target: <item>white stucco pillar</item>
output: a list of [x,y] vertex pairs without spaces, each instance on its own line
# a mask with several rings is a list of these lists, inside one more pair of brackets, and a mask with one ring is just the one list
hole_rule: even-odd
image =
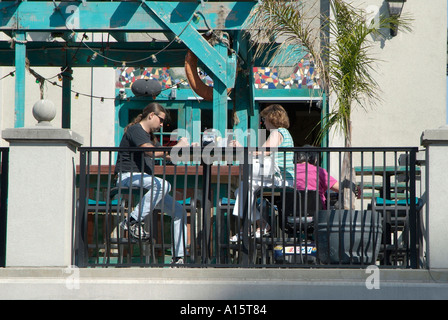
[[427,172],[426,177],[427,207],[427,223],[428,241],[427,245],[428,249],[428,265],[430,269],[444,268],[448,268],[448,194],[448,126],[446,125],[437,129],[429,130],[424,131],[421,138],[421,144],[426,147],[426,166]]
[[67,266],[71,265],[72,240],[75,181],[75,162],[76,148],[83,143],[82,137],[69,129],[53,128],[46,119],[35,116],[40,122],[36,127],[7,129],[2,131],[2,138],[9,142],[10,151],[9,156],[9,175],[7,233],[6,267],[29,266]]

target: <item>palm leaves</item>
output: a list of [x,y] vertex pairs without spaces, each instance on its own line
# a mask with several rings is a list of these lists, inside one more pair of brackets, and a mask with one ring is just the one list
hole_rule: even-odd
[[366,98],[373,102],[378,100],[379,86],[372,76],[373,66],[375,60],[369,54],[370,45],[367,37],[377,30],[366,24],[365,18],[356,9],[341,1],[333,1],[331,4],[334,15],[334,19],[329,21],[330,34],[335,36],[334,42],[330,38],[329,61],[327,68],[331,78],[329,91],[335,93],[335,104],[338,108],[330,113],[323,129],[326,130],[335,125],[343,131],[349,145],[351,144],[350,120],[353,103],[363,106]]
[[[302,1],[289,1],[263,0],[259,4],[253,14],[249,23],[249,32],[255,48],[255,57],[262,57],[267,51],[276,50],[276,56],[284,57],[285,61],[294,56],[291,52],[284,53],[292,48],[299,50],[305,48],[313,57],[320,76],[322,90],[330,99],[334,99],[332,104],[333,108],[322,120],[319,138],[323,138],[331,128],[339,129],[344,134],[346,147],[351,147],[351,111],[357,105],[367,110],[367,105],[373,105],[380,100],[380,89],[373,75],[377,59],[371,55],[372,43],[372,38],[385,37],[386,32],[394,25],[410,31],[409,23],[412,19],[395,17],[381,16],[375,21],[367,21],[363,11],[354,7],[343,0],[329,0],[329,13],[320,14],[321,8],[317,6],[318,0],[312,6],[304,6]],[[351,181],[355,178],[349,152],[345,153],[342,168],[342,179],[343,183]],[[351,188],[343,187],[343,207],[347,209],[354,207],[354,199]],[[282,42],[279,47],[276,42]]]
[[[335,127],[341,130],[346,139],[346,146],[351,146],[351,127],[350,123],[352,108],[358,105],[366,109],[368,105],[373,105],[380,100],[380,89],[373,76],[377,59],[371,55],[372,37],[385,36],[384,30],[395,24],[409,31],[410,18],[402,18],[382,16],[376,21],[367,22],[363,11],[342,0],[329,0],[330,8],[330,14],[322,14],[318,5],[318,1],[311,5],[304,6],[303,1],[287,1],[263,0],[255,9],[249,23],[249,30],[255,49],[255,57],[261,57],[271,50],[276,50],[276,54],[286,61],[295,55],[285,50],[299,50],[306,49],[314,58],[317,71],[319,73],[322,87],[327,96],[334,98],[333,108],[324,118],[321,127],[321,139],[331,127]],[[280,47],[276,42],[281,39]]]
[[[276,56],[281,56],[285,63],[294,56],[293,52],[287,52],[291,49],[301,51],[304,47],[315,59],[316,67],[322,70],[323,64],[319,48],[320,36],[320,30],[312,27],[311,24],[319,17],[319,13],[313,13],[313,5],[305,11],[304,7],[300,2],[292,1],[274,1],[263,1],[255,9],[249,22],[248,29],[255,48],[254,58],[266,56],[266,53],[272,50],[276,50]],[[276,42],[280,37],[282,41],[278,47]]]

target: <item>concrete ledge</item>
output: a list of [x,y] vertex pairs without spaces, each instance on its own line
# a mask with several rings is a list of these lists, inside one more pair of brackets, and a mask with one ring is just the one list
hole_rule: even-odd
[[364,269],[228,269],[166,268],[148,269],[144,268],[102,269],[52,268],[0,268],[0,299],[139,299],[162,300],[289,300],[348,299],[448,299],[448,270],[387,270],[379,269],[379,289],[369,289],[366,284],[371,274]]
[[48,127],[37,127],[25,128],[9,128],[2,131],[2,138],[9,142],[28,142],[32,141],[61,142],[67,142],[77,147],[83,144],[83,137],[77,133],[69,129],[64,129]]
[[425,147],[431,144],[447,144],[448,142],[448,125],[445,125],[437,129],[432,129],[426,130],[422,133],[421,140],[421,145],[425,146]]

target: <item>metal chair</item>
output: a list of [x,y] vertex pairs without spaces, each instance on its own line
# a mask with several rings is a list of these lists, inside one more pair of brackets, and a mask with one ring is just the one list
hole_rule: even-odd
[[279,224],[281,229],[290,237],[296,237],[300,235],[310,241],[314,235],[314,219],[315,213],[321,209],[321,205],[317,190],[286,190],[285,196],[284,207],[283,206],[283,199],[280,200],[278,205],[281,211],[279,215]]
[[[164,251],[172,248],[172,242],[165,236],[170,233],[170,228],[165,228],[166,221],[160,209],[155,209],[145,218],[145,229],[150,235],[150,239],[146,241],[139,239],[133,238],[130,234],[119,227],[119,223],[125,219],[139,202],[143,195],[145,195],[149,190],[144,188],[136,187],[116,187],[111,189],[110,198],[118,198],[121,204],[119,213],[117,211],[118,221],[115,225],[116,232],[114,233],[115,237],[110,238],[111,249],[118,251],[119,262],[123,262],[125,254],[129,262],[132,259],[135,249],[139,248],[139,253],[137,259],[140,258],[145,263],[164,263]],[[191,198],[176,201],[181,204],[187,213],[186,220],[190,222],[190,244],[185,243],[185,250],[188,247],[195,248],[197,241],[197,234],[196,221],[200,208],[199,201]],[[192,259],[195,260],[195,252],[191,249]],[[185,239],[189,239],[186,234]],[[163,258],[162,262],[158,261]]]

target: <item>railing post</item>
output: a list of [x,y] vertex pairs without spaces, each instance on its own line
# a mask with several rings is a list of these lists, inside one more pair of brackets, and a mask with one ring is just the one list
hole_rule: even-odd
[[243,190],[242,194],[240,207],[243,211],[242,224],[243,222],[242,251],[242,265],[247,266],[249,262],[249,243],[250,239],[248,234],[251,227],[248,214],[249,208],[248,198],[249,192],[249,172],[250,168],[249,161],[249,152],[248,147],[244,147],[244,152],[243,173],[243,177],[242,186]]
[[0,204],[1,202],[0,211],[0,267],[6,267],[6,251],[7,215],[7,209],[8,187],[8,183],[9,149],[7,148],[1,148],[1,179],[0,184],[1,188],[0,193]]
[[202,160],[203,176],[203,180],[202,185],[203,189],[202,200],[203,205],[202,230],[201,248],[202,264],[209,264],[210,236],[210,232],[211,228],[210,223],[210,214],[212,209],[211,204],[211,192],[210,188],[211,170],[211,164],[209,163],[210,159],[206,161]]
[[418,232],[417,225],[418,221],[416,211],[416,158],[417,148],[411,149],[409,162],[410,170],[410,179],[409,183],[410,193],[410,209],[409,213],[410,227],[410,268],[414,269],[418,268],[418,254],[419,250],[417,247]]
[[73,250],[74,250],[74,264],[80,267],[85,267],[87,264],[87,235],[86,231],[87,223],[85,215],[86,198],[87,198],[86,194],[87,189],[86,178],[86,151],[80,149],[80,170],[79,179],[80,177],[79,186],[79,200],[78,204],[76,208],[75,233],[74,235],[75,243]]

